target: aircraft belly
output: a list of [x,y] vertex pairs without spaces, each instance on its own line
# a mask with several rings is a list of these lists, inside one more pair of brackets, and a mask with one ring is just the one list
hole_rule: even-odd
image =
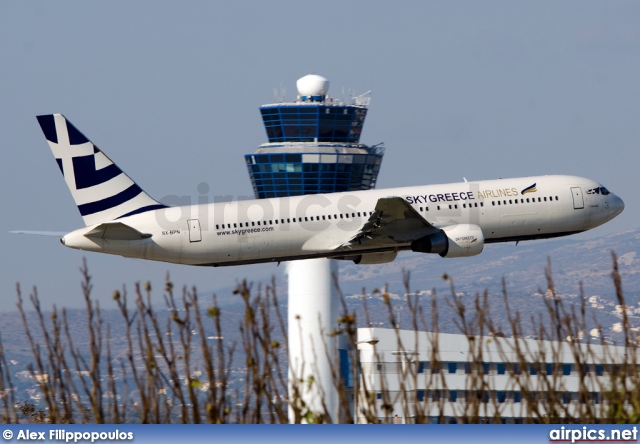
[[[176,235],[166,239],[162,235],[152,238],[152,242],[150,242],[144,253],[145,254],[144,259],[175,263],[182,263],[182,235]],[[159,236],[160,240],[156,240]]]
[[153,248],[153,244],[149,239],[133,240],[115,240],[101,239],[97,242],[101,245],[101,250],[95,250],[105,253],[119,255],[129,258],[147,259],[148,250]]
[[501,215],[501,223],[500,230],[502,236],[518,236],[528,234],[537,223],[538,221],[538,214],[535,212],[526,212],[528,213],[510,214],[505,214]]
[[323,233],[319,233],[312,236],[308,239],[302,244],[301,249],[304,252],[319,252],[330,251],[332,246],[336,246],[337,242],[332,235],[328,235]]
[[259,235],[246,235],[237,237],[237,249],[238,253],[237,258],[239,260],[248,260],[257,259],[261,257],[261,253],[262,247],[264,243],[264,237],[258,234]]

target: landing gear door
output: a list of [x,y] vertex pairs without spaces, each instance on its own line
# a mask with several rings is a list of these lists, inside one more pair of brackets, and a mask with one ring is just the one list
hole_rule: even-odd
[[201,240],[201,231],[200,224],[198,219],[190,219],[188,220],[189,228],[189,238],[190,242],[200,242]]
[[583,209],[584,207],[583,193],[580,187],[572,187],[571,189],[572,193],[574,209]]

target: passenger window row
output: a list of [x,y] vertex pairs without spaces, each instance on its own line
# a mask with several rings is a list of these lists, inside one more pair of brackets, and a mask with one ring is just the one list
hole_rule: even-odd
[[[475,203],[471,203],[467,204],[467,203],[462,204],[462,208],[466,209],[467,208],[473,208],[484,207],[483,202],[478,203],[476,201]],[[458,204],[452,204],[454,205],[443,206],[439,206],[441,205],[436,206],[436,210],[448,209],[458,209]],[[429,211],[429,207],[418,207],[420,208],[420,212],[427,212]]]
[[559,200],[558,196],[551,196],[547,197],[542,197],[534,198],[525,198],[504,200],[492,201],[492,206],[500,205],[523,204],[527,203],[546,202],[557,201]]
[[[317,216],[296,217],[292,218],[245,222],[222,224],[216,224],[216,229],[246,228],[260,226],[270,226],[284,224],[330,220],[346,219],[360,217],[366,217],[372,215],[373,211],[367,212],[360,212],[333,214]],[[492,206],[496,206],[532,203],[541,202],[560,201],[558,196],[545,197],[534,198],[526,198],[492,201]],[[484,207],[484,202],[475,202],[471,203],[462,203],[462,209]],[[437,205],[435,210],[439,211],[445,209],[458,209],[458,204],[443,206]],[[428,207],[419,207],[420,212],[427,212],[431,209]]]
[[307,222],[330,220],[347,219],[359,217],[367,217],[373,214],[373,210],[369,212],[363,212],[343,213],[330,215],[313,216],[286,218],[270,220],[245,222],[222,224],[216,224],[216,229],[246,228],[258,226],[270,226],[284,224]]

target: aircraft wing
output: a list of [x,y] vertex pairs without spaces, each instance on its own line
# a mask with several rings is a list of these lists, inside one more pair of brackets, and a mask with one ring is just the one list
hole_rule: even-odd
[[84,234],[85,237],[112,240],[132,240],[145,239],[151,237],[151,234],[143,233],[121,222],[107,222],[98,225],[88,232]]
[[381,198],[376,203],[375,211],[360,229],[358,233],[347,242],[338,247],[338,249],[349,249],[356,245],[366,245],[367,247],[386,246],[402,243],[406,243],[423,237],[439,230],[432,225],[402,198],[397,196]]

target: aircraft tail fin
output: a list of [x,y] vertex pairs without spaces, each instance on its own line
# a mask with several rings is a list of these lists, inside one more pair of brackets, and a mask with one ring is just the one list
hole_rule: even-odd
[[147,194],[128,176],[70,122],[61,113],[37,116],[39,123],[86,225],[90,226],[127,216],[166,207]]

